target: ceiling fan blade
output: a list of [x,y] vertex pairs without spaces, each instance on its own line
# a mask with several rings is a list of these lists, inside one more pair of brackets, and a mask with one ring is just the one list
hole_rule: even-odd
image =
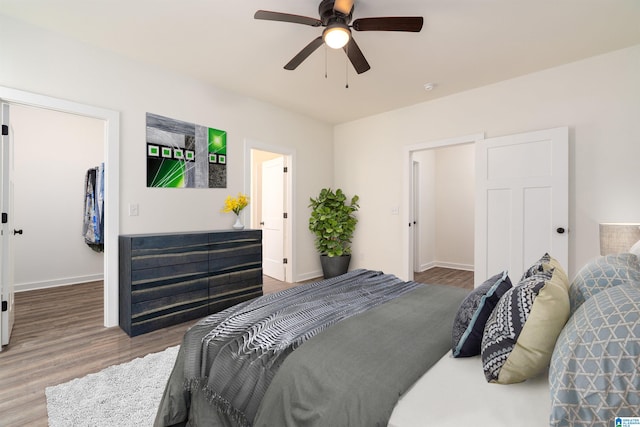
[[356,19],[351,26],[357,31],[393,31],[416,32],[420,32],[422,28],[424,19],[421,17],[376,17],[372,18],[364,18]]
[[276,21],[286,22],[307,25],[315,27],[321,26],[322,22],[318,19],[309,17],[291,14],[269,11],[262,10],[258,10],[254,15],[254,19]]
[[320,36],[312,41],[284,66],[285,69],[290,70],[294,70],[312,53],[320,46],[324,43],[322,36]]
[[352,0],[335,0],[334,5],[334,11],[340,12],[341,13],[346,16],[347,16],[352,12],[354,1]]
[[358,74],[363,73],[367,71],[371,68],[359,47],[355,41],[353,37],[351,37],[348,43],[343,48],[354,68]]

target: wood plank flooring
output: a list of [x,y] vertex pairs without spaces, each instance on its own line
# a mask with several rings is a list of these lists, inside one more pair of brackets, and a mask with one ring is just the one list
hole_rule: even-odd
[[446,285],[464,288],[472,291],[474,287],[474,272],[472,271],[461,270],[439,267],[435,267],[421,272],[414,273],[414,280],[421,283],[438,284]]
[[[103,328],[103,282],[97,282],[16,293],[16,320],[10,344],[0,353],[0,427],[47,426],[47,420],[45,388],[93,373],[112,365],[126,362],[180,343],[184,333],[195,321],[185,323],[131,338],[118,327]],[[432,269],[427,272],[416,274],[416,281],[466,287],[473,282],[473,273],[460,276],[451,272]],[[264,277],[264,293],[270,293],[298,285]]]

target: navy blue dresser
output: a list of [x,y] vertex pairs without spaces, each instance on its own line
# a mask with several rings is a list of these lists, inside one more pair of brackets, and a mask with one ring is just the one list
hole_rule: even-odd
[[202,317],[222,310],[243,301],[262,295],[262,230],[246,230],[238,231],[217,231],[157,234],[119,235],[119,325],[130,336],[135,336],[171,325]]

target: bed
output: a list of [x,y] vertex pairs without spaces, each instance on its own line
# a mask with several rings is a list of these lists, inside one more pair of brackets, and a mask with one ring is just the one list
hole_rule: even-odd
[[[398,398],[450,349],[453,318],[467,291],[452,287],[405,282],[394,276],[370,270],[356,270],[342,276],[300,286],[244,303],[201,321],[187,332],[161,402],[155,422],[155,426],[191,425],[254,426],[386,425]],[[223,366],[228,351],[237,366],[241,364],[245,369],[240,370]],[[214,376],[223,376],[217,385]],[[295,336],[290,333],[291,328],[297,329]]]
[[158,410],[155,426],[382,426],[399,427],[476,425],[507,426],[610,426],[615,417],[640,417],[640,259],[632,253],[600,257],[583,266],[571,285],[561,265],[546,253],[512,286],[506,271],[498,273],[470,292],[452,287],[405,282],[396,277],[372,270],[357,270],[338,277],[301,286],[246,302],[204,319],[187,332]]

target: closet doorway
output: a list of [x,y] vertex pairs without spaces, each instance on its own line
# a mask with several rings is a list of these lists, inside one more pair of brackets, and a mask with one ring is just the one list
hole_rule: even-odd
[[[104,271],[104,327],[118,326],[118,255],[119,211],[119,139],[120,127],[119,112],[67,100],[0,86],[0,98],[11,106],[20,105],[34,107],[77,115],[101,120],[103,124],[103,139],[105,171],[105,215],[105,239],[103,273]],[[46,210],[42,215],[44,221],[47,217]],[[77,202],[81,205],[78,209],[82,210],[82,199]],[[50,149],[60,149],[60,147],[50,147]],[[56,227],[55,223],[49,226]],[[52,209],[60,206],[56,205]]]
[[104,276],[104,254],[91,249],[84,241],[82,234],[84,183],[86,171],[104,162],[104,121],[98,119],[36,107],[15,104],[10,107],[14,141],[14,226],[19,232],[14,241],[14,290],[21,291],[102,280]]

